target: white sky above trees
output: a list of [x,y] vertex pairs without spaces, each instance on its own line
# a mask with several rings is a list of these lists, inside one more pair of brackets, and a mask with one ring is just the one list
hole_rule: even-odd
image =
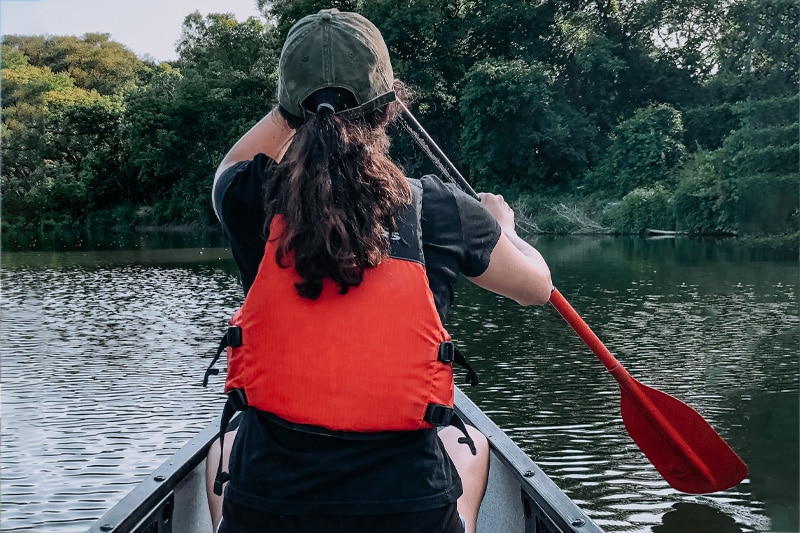
[[120,43],[131,50],[141,58],[148,56],[157,61],[176,60],[175,43],[179,39],[184,18],[196,10],[205,16],[210,13],[233,13],[238,21],[243,21],[252,16],[260,16],[256,6],[256,0],[0,0],[0,29],[3,35],[70,35],[79,37],[87,33],[110,33],[112,40]]

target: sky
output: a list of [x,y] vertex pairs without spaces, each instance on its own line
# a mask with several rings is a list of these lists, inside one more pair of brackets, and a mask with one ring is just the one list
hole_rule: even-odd
[[180,36],[183,21],[186,15],[198,10],[204,16],[210,13],[233,13],[238,21],[243,21],[252,16],[260,17],[256,7],[256,0],[0,0],[0,29],[3,35],[70,35],[79,37],[87,33],[110,33],[111,40],[121,43],[142,58],[148,55],[157,61],[168,61],[176,59],[175,44]]

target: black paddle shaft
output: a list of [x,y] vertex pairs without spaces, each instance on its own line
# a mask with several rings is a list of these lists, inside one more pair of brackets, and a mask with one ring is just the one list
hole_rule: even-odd
[[455,183],[465,192],[477,199],[478,197],[474,190],[463,176],[417,120],[406,106],[398,100],[401,110],[400,120],[401,124],[426,154],[433,163],[447,179]]

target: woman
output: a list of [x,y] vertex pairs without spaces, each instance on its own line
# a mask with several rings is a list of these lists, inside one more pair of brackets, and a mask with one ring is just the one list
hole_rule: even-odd
[[[461,426],[452,411],[452,343],[442,325],[453,299],[453,285],[461,273],[479,286],[527,305],[547,303],[551,286],[549,270],[541,255],[514,233],[514,213],[499,195],[480,194],[480,202],[432,176],[408,180],[388,156],[389,141],[384,128],[396,114],[395,101],[402,87],[395,82],[386,46],[377,28],[362,16],[332,9],[303,18],[289,32],[281,54],[277,106],[232,147],[216,171],[213,201],[241,274],[246,300],[231,322],[238,339],[228,357],[227,392],[247,400],[231,451],[223,453],[225,470],[230,469],[219,532],[254,531],[473,532],[488,476],[488,444],[476,429]],[[211,480],[221,453],[218,444],[210,451],[208,473]],[[213,523],[219,520],[219,500],[210,494]]]

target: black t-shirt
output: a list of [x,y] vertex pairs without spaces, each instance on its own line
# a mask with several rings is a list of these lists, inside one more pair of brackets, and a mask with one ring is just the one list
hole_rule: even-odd
[[[243,415],[230,461],[231,478],[225,497],[239,504],[269,512],[289,514],[377,514],[420,511],[445,506],[455,501],[462,492],[460,480],[434,429],[371,435],[347,435],[333,436],[329,433],[303,431],[268,414],[250,408]],[[453,286],[460,274],[477,277],[487,269],[490,255],[500,236],[500,227],[480,203],[451,184],[445,184],[432,175],[420,179],[423,191],[421,223],[426,272],[437,309],[443,324],[453,298]],[[272,181],[277,163],[260,153],[251,161],[240,162],[227,169],[215,183],[213,194],[214,208],[220,219],[240,272],[245,294],[253,283],[264,251],[265,191],[278,189]]]

